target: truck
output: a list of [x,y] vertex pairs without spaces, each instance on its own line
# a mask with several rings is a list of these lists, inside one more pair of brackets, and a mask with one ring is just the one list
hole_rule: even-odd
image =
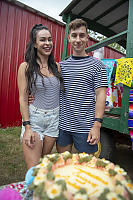
[[[72,0],[70,4],[62,11],[60,15],[66,24],[63,52],[62,59],[64,59],[67,57],[68,43],[68,25],[71,20],[78,18],[82,19],[87,22],[88,28],[89,29],[101,34],[108,38],[104,40],[86,48],[86,52],[88,53],[95,50],[108,45],[112,43],[116,42],[123,47],[126,51],[126,58],[133,58],[133,0],[100,0]],[[129,100],[130,92],[131,88],[123,84],[122,106],[117,108],[113,107],[106,111],[103,120],[101,131],[101,152],[100,156],[110,160],[114,161],[115,157],[115,147],[116,149],[115,140],[116,136],[118,135],[122,137],[124,142],[127,142],[126,138],[130,138],[129,125],[128,127],[129,115]]]

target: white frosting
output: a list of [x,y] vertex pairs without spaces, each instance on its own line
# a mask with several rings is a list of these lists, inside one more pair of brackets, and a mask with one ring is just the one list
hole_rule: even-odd
[[81,188],[85,188],[87,191],[89,196],[92,197],[93,195],[98,196],[102,193],[106,186],[107,187],[113,190],[114,190],[113,181],[111,177],[104,171],[86,166],[82,165],[66,165],[66,166],[55,169],[54,173],[55,177],[55,180],[61,179],[65,179],[67,186],[68,191],[69,191],[74,194],[75,192]]

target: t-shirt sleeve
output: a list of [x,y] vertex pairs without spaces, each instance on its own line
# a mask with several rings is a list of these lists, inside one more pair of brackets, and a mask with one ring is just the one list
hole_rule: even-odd
[[108,83],[107,78],[106,68],[104,64],[100,61],[98,61],[96,71],[95,69],[94,78],[94,88],[96,89],[102,87],[108,87]]

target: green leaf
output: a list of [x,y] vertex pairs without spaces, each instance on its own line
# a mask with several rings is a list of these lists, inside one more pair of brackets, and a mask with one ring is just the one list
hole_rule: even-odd
[[111,176],[114,176],[118,173],[112,169],[109,169],[108,171]]
[[47,179],[50,180],[54,180],[55,178],[54,174],[52,173],[54,172],[48,172],[47,175]]
[[100,195],[99,200],[107,200],[106,196],[108,192],[109,194],[110,190],[107,188],[105,189],[104,189],[103,193]]
[[100,160],[97,160],[96,165],[97,167],[101,167],[105,168],[107,165],[108,164]]
[[44,193],[44,188],[45,184],[44,183],[40,183],[34,190],[34,192],[35,196],[39,196],[39,198],[41,194]]
[[126,200],[126,198],[125,198],[121,195],[119,193],[118,197],[122,200]]
[[88,155],[90,156],[87,156],[79,158],[78,162],[79,160],[79,163],[88,162],[92,159],[93,155]]
[[87,194],[87,191],[83,188],[79,188],[81,189],[77,192],[83,194]]
[[61,156],[57,153],[54,157],[48,157],[49,161],[53,162],[51,163],[56,163],[60,157]]
[[54,183],[58,183],[56,184],[61,185],[63,191],[66,190],[67,190],[66,184],[65,180],[58,180]]
[[63,158],[66,162],[67,159],[72,158],[72,154],[67,154],[69,155],[63,155]]
[[32,176],[36,176],[40,168],[34,168],[33,171]]
[[49,163],[47,166],[48,171],[51,171],[53,164],[54,163],[50,162]]
[[33,190],[34,190],[36,186],[35,186],[33,182],[28,186],[28,189],[32,191]]

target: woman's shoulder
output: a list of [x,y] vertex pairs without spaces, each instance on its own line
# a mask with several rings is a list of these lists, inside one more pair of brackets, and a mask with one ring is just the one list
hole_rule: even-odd
[[22,68],[27,68],[28,67],[28,63],[26,62],[22,62],[19,67]]
[[22,62],[19,67],[18,70],[18,74],[25,74],[25,70],[27,69],[28,65],[28,63],[26,62]]
[[27,69],[28,65],[28,63],[26,62],[22,62],[19,67],[19,71],[25,71]]

